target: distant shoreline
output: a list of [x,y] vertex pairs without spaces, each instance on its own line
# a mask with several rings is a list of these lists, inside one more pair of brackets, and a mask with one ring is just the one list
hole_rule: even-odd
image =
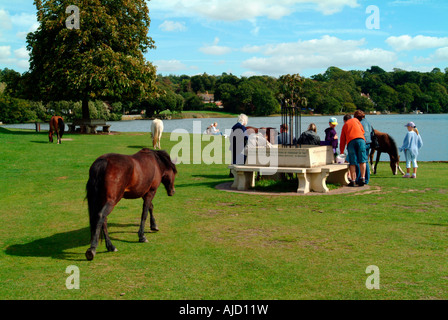
[[[164,114],[149,118],[145,117],[142,115],[123,115],[121,121],[144,120],[152,120],[156,118],[167,120],[192,119],[222,118],[236,118],[240,114],[235,114],[219,112],[209,111],[189,111],[178,114]],[[340,113],[336,114],[327,115],[321,114],[302,114],[301,117],[314,117],[343,116],[347,113]],[[398,113],[382,113],[370,114],[370,113],[365,115],[368,116],[391,115],[402,115]],[[251,118],[260,117],[280,117],[282,114],[274,114],[266,116],[251,116]],[[411,115],[414,113],[408,113]]]

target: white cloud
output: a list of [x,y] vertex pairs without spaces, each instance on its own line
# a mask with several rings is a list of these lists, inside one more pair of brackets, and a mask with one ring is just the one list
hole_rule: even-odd
[[[293,73],[301,73],[305,70],[310,69],[325,69],[331,66],[336,66],[342,68],[347,67],[369,67],[373,65],[385,65],[390,66],[397,60],[396,53],[377,48],[371,49],[362,48],[366,43],[364,39],[358,40],[343,40],[336,37],[329,36],[325,36],[319,39],[315,39],[290,43],[283,43],[272,45],[265,45],[261,50],[265,56],[263,57],[253,57],[243,62],[242,66],[250,71],[277,76],[282,74]],[[249,50],[245,47],[246,52]]]
[[159,27],[160,29],[167,32],[182,32],[187,30],[185,23],[181,22],[176,22],[168,20],[165,20]]
[[443,60],[448,61],[448,47],[444,47],[444,48],[437,49],[434,56],[435,56],[435,58],[439,60]]
[[29,31],[21,31],[17,32],[16,36],[21,39],[26,39],[27,34],[31,32],[35,32],[38,28],[40,23],[36,22],[30,26],[28,30]]
[[13,15],[10,17],[12,24],[13,24],[20,27],[24,27],[28,28],[37,22],[37,19],[36,14],[31,14],[25,13],[21,12],[23,13]]
[[16,65],[20,68],[24,69],[25,70],[29,70],[29,61],[27,60],[18,60],[16,63]]
[[10,57],[11,53],[11,47],[9,46],[0,46],[0,60],[8,59]]
[[12,22],[11,20],[8,12],[2,9],[0,9],[0,29],[11,29],[12,27]]
[[24,59],[28,60],[29,58],[29,51],[25,48],[27,47],[22,47],[14,51],[14,54],[16,58],[20,59]]
[[358,0],[247,0],[243,1],[239,0],[152,0],[149,4],[150,10],[159,10],[164,11],[176,16],[200,16],[215,20],[226,21],[250,20],[260,17],[266,17],[270,19],[278,19],[290,15],[299,7],[304,5],[311,6],[316,10],[326,15],[333,14],[342,10],[346,7],[354,8],[359,6]]
[[219,41],[219,38],[216,37],[213,45],[201,47],[199,50],[203,53],[209,55],[224,55],[230,53],[232,50],[232,48],[224,46],[220,46],[218,45]]
[[420,35],[413,37],[406,35],[396,37],[394,36],[387,38],[386,43],[390,45],[394,50],[399,51],[406,51],[426,49],[434,48],[438,48],[448,46],[448,37],[444,37],[442,38],[426,36]]
[[153,63],[157,68],[157,72],[177,72],[183,70],[187,68],[181,61],[177,60],[158,60],[153,62]]
[[262,47],[260,46],[253,46],[248,45],[244,46],[241,50],[242,52],[249,53],[257,53],[261,51],[262,49]]

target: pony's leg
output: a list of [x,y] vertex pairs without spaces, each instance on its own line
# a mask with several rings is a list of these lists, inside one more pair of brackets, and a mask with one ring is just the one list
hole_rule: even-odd
[[370,161],[370,165],[372,168],[373,164],[373,158],[375,153],[375,149],[371,149],[369,157]]
[[374,174],[378,173],[377,172],[377,166],[380,159],[381,152],[379,150],[377,153],[377,156],[374,168]]
[[156,228],[155,222],[152,211],[153,211],[153,207],[152,200],[155,196],[155,192],[150,192],[144,199],[143,207],[142,211],[141,222],[140,227],[138,232],[139,238],[139,242],[148,242],[148,241],[145,236],[144,232],[146,220],[147,220],[148,212],[150,212],[150,222],[151,230],[156,231],[158,231],[157,226]]
[[91,246],[85,253],[87,260],[93,260],[94,256],[95,256],[99,238],[102,227],[105,222],[106,218],[114,208],[114,205],[110,203],[106,203],[98,214],[99,218],[95,229],[92,233],[91,238]]
[[151,200],[151,203],[149,207],[150,219],[150,229],[153,231],[159,231],[158,227],[157,227],[155,219],[153,213],[153,205]]
[[139,238],[139,242],[143,243],[148,241],[145,236],[144,233],[144,229],[148,213],[148,207],[146,199],[144,199],[143,207],[142,211],[141,222],[140,227],[138,233]]
[[61,139],[59,131],[57,131],[57,144],[61,144]]
[[102,227],[104,236],[106,243],[106,247],[109,252],[114,252],[118,251],[114,245],[112,243],[108,234],[107,223],[107,216],[105,219]]

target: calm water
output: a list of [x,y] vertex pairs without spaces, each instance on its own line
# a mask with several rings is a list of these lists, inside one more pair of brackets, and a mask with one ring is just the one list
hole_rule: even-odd
[[[415,123],[422,137],[424,145],[420,151],[418,160],[425,161],[448,161],[448,114],[436,115],[428,114],[418,115],[411,114],[407,115],[368,115],[367,118],[374,128],[380,131],[390,134],[396,141],[399,148],[408,130],[403,126],[411,120]],[[178,129],[183,129],[190,133],[194,133],[203,132],[212,122],[218,122],[218,127],[222,132],[229,131],[236,122],[236,118],[208,118],[201,119],[164,120],[164,132],[172,132]],[[126,132],[149,132],[152,120],[135,120],[133,121],[108,122],[111,126],[111,131]],[[318,129],[318,133],[323,140],[324,138],[324,131],[328,126],[328,116],[302,117],[302,131],[305,131],[310,123],[315,123]],[[279,128],[281,121],[281,117],[250,117],[248,125],[256,127],[274,127]],[[23,124],[19,125],[4,125],[4,127],[31,129],[35,128],[34,124]],[[343,116],[336,116],[339,124],[336,129],[339,135],[342,128],[343,120]],[[40,130],[48,130],[48,125],[42,124]],[[382,155],[381,160],[388,160],[388,155]]]

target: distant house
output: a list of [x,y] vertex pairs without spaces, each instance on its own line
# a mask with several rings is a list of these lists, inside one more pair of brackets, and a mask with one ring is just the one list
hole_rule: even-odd
[[204,103],[213,103],[214,101],[214,94],[209,94],[208,91],[205,93],[199,93],[198,96]]
[[366,98],[370,100],[371,100],[370,95],[369,93],[365,94],[366,93],[361,93],[361,96]]

